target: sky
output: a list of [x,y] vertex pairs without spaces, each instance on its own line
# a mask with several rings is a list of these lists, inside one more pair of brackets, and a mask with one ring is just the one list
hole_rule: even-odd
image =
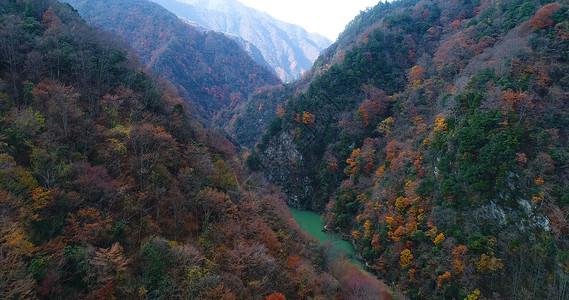
[[309,32],[318,33],[334,41],[350,21],[362,11],[369,7],[375,6],[380,0],[238,0],[248,6],[267,13],[277,19],[290,23],[300,25]]

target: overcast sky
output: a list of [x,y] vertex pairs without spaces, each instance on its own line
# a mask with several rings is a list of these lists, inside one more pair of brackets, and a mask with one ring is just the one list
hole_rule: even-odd
[[380,0],[275,0],[238,0],[248,6],[266,12],[270,15],[280,20],[299,25],[308,31],[318,33],[325,36],[334,41],[350,21],[362,11],[369,7],[375,6]]

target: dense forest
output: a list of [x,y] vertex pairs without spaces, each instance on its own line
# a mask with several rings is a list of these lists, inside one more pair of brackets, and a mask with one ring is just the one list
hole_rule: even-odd
[[94,27],[104,29],[117,35],[127,41],[140,57],[145,67],[174,84],[184,99],[195,106],[200,117],[205,120],[220,119],[223,125],[228,117],[219,118],[218,112],[232,113],[236,106],[247,99],[249,95],[265,85],[275,85],[281,81],[267,68],[257,63],[233,40],[221,33],[201,30],[185,22],[156,3],[146,0],[128,0],[122,1],[100,0],[95,1],[73,0],[64,0],[70,4]]
[[[150,1],[67,1],[82,6],[78,10],[54,0],[0,0],[0,299],[392,299],[569,299],[569,165],[569,6],[565,1],[537,0],[403,0],[381,3],[355,17],[336,42],[322,53],[311,70],[295,82],[284,84],[244,53],[237,43],[221,34],[196,30]],[[292,218],[286,204],[322,213],[328,230],[350,241],[372,277],[346,262],[330,244],[321,245],[301,231]],[[94,29],[79,16],[82,11]],[[206,120],[217,120],[218,130]]]
[[378,281],[339,259],[330,247],[316,244],[296,226],[284,201],[285,196],[275,187],[261,182],[254,185],[246,182],[246,171],[232,144],[224,136],[205,129],[189,111],[176,86],[145,70],[137,55],[124,41],[108,33],[89,27],[71,6],[51,0],[0,0],[0,221],[0,299],[223,299],[390,298],[389,293]]
[[[298,82],[259,93],[250,99],[249,109],[242,112],[236,123],[249,128],[262,117],[269,119],[263,135],[247,159],[250,169],[264,171],[268,179],[282,186],[291,204],[325,214],[328,228],[349,237],[371,270],[411,298],[464,299],[568,299],[569,247],[567,238],[569,205],[568,141],[569,7],[564,1],[479,0],[467,1],[402,0],[379,4],[355,18],[336,42],[319,58],[311,72]],[[257,138],[237,129],[246,142]],[[260,108],[270,107],[270,113]]]

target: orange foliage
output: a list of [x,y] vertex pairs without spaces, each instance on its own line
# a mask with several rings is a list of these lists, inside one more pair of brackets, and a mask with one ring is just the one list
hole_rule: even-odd
[[451,277],[451,273],[447,271],[443,274],[438,276],[438,280],[437,285],[440,289],[441,288],[443,284],[444,279],[445,280],[449,282],[450,282]]
[[415,269],[411,269],[408,271],[409,281],[412,282],[417,282],[416,278],[415,277],[416,270]]
[[283,294],[279,293],[274,293],[266,297],[266,300],[286,300],[286,298]]
[[282,104],[278,104],[277,107],[277,116],[280,118],[284,118],[282,117],[286,114],[286,110],[283,108]]
[[539,9],[529,22],[532,25],[533,29],[540,29],[552,26],[554,24],[552,18],[554,13],[561,8],[562,8],[562,4],[554,2],[546,5]]
[[418,225],[416,221],[415,220],[411,220],[413,221],[408,222],[405,227],[407,234],[412,234],[412,233],[417,231],[418,229]]
[[458,274],[462,273],[463,270],[465,265],[462,261],[462,259],[466,254],[468,251],[467,247],[463,245],[462,245],[455,247],[452,252],[453,258],[454,256],[453,267],[454,271]]
[[362,149],[358,148],[354,150],[353,150],[351,155],[350,158],[347,159],[346,162],[350,167],[354,167],[358,162],[357,161],[357,157],[360,156],[361,152],[361,150]]
[[415,83],[413,82],[419,81],[423,79],[425,75],[425,71],[423,67],[419,66],[415,65],[417,66],[412,67],[411,70],[409,77],[409,79],[408,77],[410,83]]
[[352,231],[352,236],[354,239],[358,239],[360,235],[360,232],[356,230]]
[[287,260],[286,264],[288,269],[292,269],[297,268],[300,264],[301,260],[299,256],[297,255],[292,255],[287,258]]
[[375,248],[381,248],[381,245],[379,243],[379,236],[380,235],[376,234],[372,237],[371,245]]
[[402,237],[405,233],[405,229],[403,226],[399,226],[391,235],[389,231],[388,234],[392,239],[392,240],[396,242],[400,242]]

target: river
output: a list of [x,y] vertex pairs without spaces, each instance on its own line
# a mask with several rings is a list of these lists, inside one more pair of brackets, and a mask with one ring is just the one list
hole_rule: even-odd
[[353,245],[349,242],[342,239],[335,235],[322,231],[322,229],[325,225],[320,215],[311,211],[305,211],[290,207],[289,207],[295,221],[299,226],[303,230],[311,236],[316,238],[321,243],[329,241],[335,246],[336,246],[340,253],[349,260],[351,264],[356,265],[363,271],[366,272],[364,265],[354,257],[356,254]]

